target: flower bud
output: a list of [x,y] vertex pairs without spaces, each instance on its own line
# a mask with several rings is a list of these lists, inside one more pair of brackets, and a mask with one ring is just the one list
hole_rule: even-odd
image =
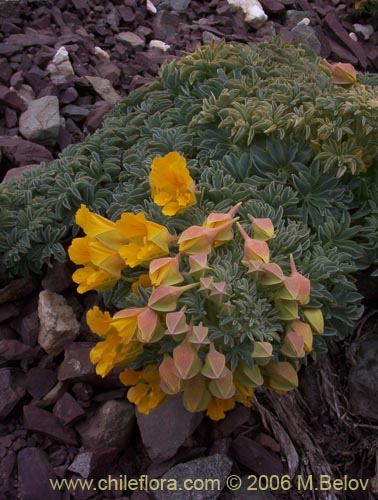
[[213,379],[217,379],[223,377],[226,372],[225,360],[225,356],[221,353],[216,350],[214,344],[211,342],[209,351],[206,356],[205,363],[201,371],[201,372],[205,377]]
[[175,285],[183,281],[183,277],[179,270],[179,261],[180,254],[177,254],[176,257],[171,257],[156,259],[151,262],[149,268],[149,276],[152,284],[156,287],[162,284],[167,285]]
[[174,336],[179,335],[185,333],[189,330],[189,326],[186,322],[186,317],[184,308],[182,310],[175,312],[171,312],[167,314],[165,319],[166,321],[167,329],[166,334]]
[[205,271],[209,269],[207,265],[207,254],[193,254],[195,255],[190,255],[188,259],[190,268],[189,273],[190,275],[201,276],[203,275]]
[[161,285],[153,290],[149,299],[148,306],[152,309],[159,312],[167,312],[174,311],[177,306],[177,301],[182,294],[187,291],[197,286],[198,282],[184,286],[180,287],[169,285]]
[[255,239],[262,241],[267,241],[275,237],[274,231],[274,227],[272,222],[270,218],[255,218],[249,214],[248,216],[252,223],[253,235]]
[[244,265],[248,265],[248,262],[256,260],[264,263],[268,263],[270,258],[270,253],[269,248],[266,242],[257,240],[249,237],[247,233],[239,223],[237,223],[238,228],[243,237],[245,241],[244,248],[244,257],[242,262]]

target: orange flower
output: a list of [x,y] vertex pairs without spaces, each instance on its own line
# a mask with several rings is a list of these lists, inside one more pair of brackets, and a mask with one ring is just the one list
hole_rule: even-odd
[[196,203],[195,190],[195,185],[186,166],[186,160],[177,152],[171,152],[163,157],[154,159],[152,163],[149,179],[152,197],[155,203],[163,208],[163,215],[173,216],[183,211]]

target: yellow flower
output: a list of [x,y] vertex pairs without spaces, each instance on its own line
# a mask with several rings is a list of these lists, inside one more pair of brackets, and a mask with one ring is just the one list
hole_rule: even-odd
[[138,342],[131,342],[128,344],[124,344],[120,336],[114,331],[112,331],[106,335],[106,339],[97,343],[95,347],[90,352],[90,359],[93,364],[96,365],[96,373],[102,377],[104,377],[116,366],[123,364],[130,364],[136,357],[142,353],[142,345]]
[[125,261],[128,266],[133,267],[151,260],[169,254],[168,244],[175,239],[164,226],[147,220],[143,213],[134,214],[130,213],[124,213],[116,223],[117,230],[126,243],[119,248],[119,253]]
[[235,401],[233,398],[225,399],[220,399],[213,396],[207,405],[207,410],[206,415],[211,419],[215,421],[221,420],[221,419],[225,418],[225,412],[230,410],[235,407]]
[[160,376],[156,366],[150,365],[141,371],[134,371],[126,368],[119,376],[120,380],[124,385],[128,386],[132,385],[127,394],[128,400],[136,405],[139,412],[145,414],[149,414],[151,410],[161,404],[168,396],[160,389]]
[[86,317],[87,323],[93,333],[104,337],[108,334],[111,329],[111,317],[108,311],[101,312],[98,306],[94,306],[92,309],[88,310]]
[[145,306],[140,308],[134,308],[124,309],[116,313],[113,317],[111,321],[111,326],[115,328],[122,339],[122,341],[126,344],[131,341],[136,333],[138,324],[138,316],[147,309]]
[[132,291],[134,295],[139,295],[138,289],[138,285],[145,289],[150,287],[152,284],[150,278],[148,274],[143,274],[139,276],[139,278],[132,285]]
[[186,160],[177,152],[171,152],[163,157],[154,159],[151,165],[151,171],[149,177],[152,198],[157,205],[163,207],[162,214],[173,216],[183,211],[196,203],[195,190],[195,184],[186,166]]
[[97,214],[92,213],[83,203],[76,213],[75,220],[77,224],[81,227],[86,235],[92,238],[95,238],[101,241],[109,247],[116,251],[123,242],[116,228],[115,223]]
[[86,266],[76,270],[72,276],[73,281],[79,285],[77,289],[78,293],[84,293],[91,290],[103,291],[108,289],[114,286],[118,279],[106,271],[97,269],[92,266]]

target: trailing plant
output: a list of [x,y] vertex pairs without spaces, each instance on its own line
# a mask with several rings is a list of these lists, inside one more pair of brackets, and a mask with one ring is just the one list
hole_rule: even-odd
[[[182,59],[164,65],[154,82],[133,92],[108,117],[103,128],[81,144],[69,146],[58,160],[26,173],[20,181],[11,181],[0,185],[0,249],[2,263],[11,275],[40,273],[55,260],[66,261],[66,249],[80,230],[80,221],[86,209],[82,209],[75,225],[75,214],[82,205],[118,227],[127,212],[125,227],[135,218],[147,231],[156,225],[165,228],[162,234],[177,237],[191,226],[201,226],[211,213],[226,213],[241,201],[238,211],[239,222],[246,230],[249,214],[258,219],[271,219],[277,236],[269,242],[271,258],[288,276],[290,253],[298,267],[311,281],[311,307],[322,308],[326,333],[314,338],[313,352],[315,356],[325,350],[324,336],[347,334],[361,313],[361,298],[356,291],[352,275],[356,270],[370,266],[378,258],[377,185],[378,96],[376,82],[365,75],[357,75],[350,65],[328,64],[304,48],[277,41],[253,45],[211,44]],[[172,152],[179,152],[186,160],[188,171],[198,191],[190,183],[183,198],[179,200],[159,187],[159,178],[155,179],[152,202],[149,178],[151,165]],[[118,261],[109,256],[109,269],[79,271],[76,276],[83,291],[111,270],[119,274],[108,277],[114,287],[103,294],[109,309],[130,308],[132,284],[121,278],[127,257],[125,253]],[[241,260],[231,250],[242,242],[238,236],[228,246],[220,247],[210,261],[212,273],[233,269],[231,263]],[[159,252],[174,252],[169,239],[163,244],[150,239],[148,249],[156,259],[164,258]],[[186,273],[190,264],[184,258],[181,265]],[[140,276],[136,273],[125,276],[134,281]]]
[[[288,256],[280,240],[275,247],[276,262],[272,261],[269,242],[276,236],[271,218],[248,215],[250,223],[244,228],[237,215],[241,202],[224,212],[210,212],[201,225],[189,225],[182,214],[196,203],[196,188],[183,157],[174,151],[162,157],[153,159],[149,180],[153,202],[160,206],[163,215],[175,218],[174,227],[189,226],[175,236],[163,225],[147,219],[144,213],[125,212],[114,222],[91,212],[83,204],[76,214],[76,222],[84,230],[85,236],[74,239],[69,249],[71,260],[82,266],[72,276],[80,293],[95,289],[99,291],[113,289],[120,309],[112,315],[95,307],[88,311],[87,321],[92,330],[104,339],[93,348],[90,355],[98,374],[105,376],[116,366],[125,367],[119,378],[129,389],[128,398],[143,413],[148,413],[171,395],[182,393],[185,408],[193,412],[206,410],[211,419],[218,420],[238,402],[250,407],[254,389],[262,385],[283,394],[298,386],[297,372],[313,349],[314,337],[324,334],[324,317],[319,305],[310,302],[311,284],[309,279],[298,272],[293,255]],[[290,262],[290,273],[284,273]],[[240,234],[234,233],[235,223]],[[114,289],[117,282],[122,286]]]

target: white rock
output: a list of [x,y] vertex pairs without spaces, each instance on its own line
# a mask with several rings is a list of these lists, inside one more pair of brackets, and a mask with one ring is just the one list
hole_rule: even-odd
[[99,59],[106,62],[110,60],[110,57],[108,53],[99,47],[97,45],[94,49],[94,55]]
[[154,4],[153,4],[151,0],[146,0],[146,7],[147,11],[154,15],[157,13],[157,9]]
[[40,322],[40,326],[38,342],[47,353],[54,356],[58,354],[64,349],[65,345],[74,340],[79,333],[80,328],[80,324],[77,320],[72,308],[68,305],[64,297],[48,290],[43,290],[39,295],[38,314]]
[[103,78],[92,76],[86,76],[86,79],[90,82],[97,93],[106,101],[111,104],[116,104],[121,98],[120,96],[114,88],[109,80]]
[[20,88],[17,90],[10,86],[11,90],[15,90],[19,96],[20,97],[28,104],[36,98],[35,93],[31,86],[30,86],[26,84],[22,84]]
[[149,48],[156,48],[164,52],[166,52],[168,49],[169,51],[170,46],[162,41],[158,40],[151,40],[149,44]]
[[47,66],[47,70],[48,70],[51,76],[51,81],[55,84],[61,84],[70,81],[75,74],[72,66],[70,61],[68,52],[64,46],[61,46],[58,50],[54,56],[51,63]]
[[229,4],[235,8],[240,10],[244,13],[245,21],[254,28],[257,29],[259,28],[267,21],[268,17],[263,10],[262,6],[258,0],[227,0]]
[[357,35],[355,33],[351,32],[350,34],[349,32],[349,36],[353,41],[357,42],[358,40]]
[[364,40],[369,40],[369,38],[373,35],[374,31],[374,28],[370,25],[353,24],[353,27],[356,33],[360,33],[364,38]]
[[19,130],[22,136],[26,139],[47,145],[54,145],[58,135],[60,127],[59,102],[58,98],[55,96],[46,96],[28,103],[28,109],[22,113],[21,113],[19,121]]
[[306,17],[304,18],[296,24],[298,24],[298,25],[302,24],[307,26],[310,25],[311,22],[309,18]]

